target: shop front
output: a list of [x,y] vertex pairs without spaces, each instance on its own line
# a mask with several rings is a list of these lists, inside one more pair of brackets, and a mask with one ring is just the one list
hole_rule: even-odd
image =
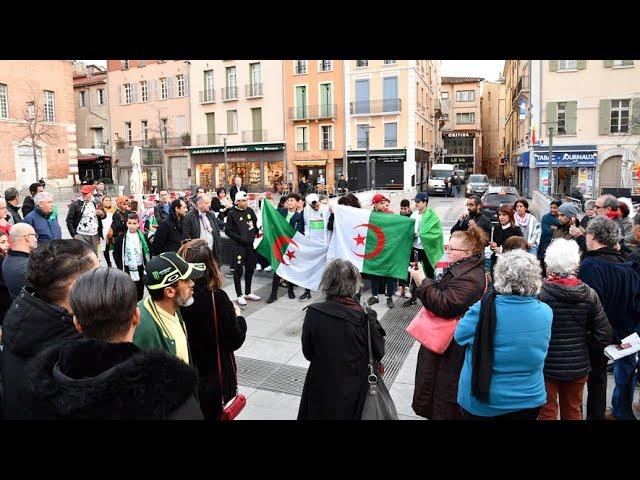
[[[576,186],[582,189],[584,198],[594,198],[595,180],[595,171],[598,159],[597,147],[593,145],[553,146],[553,156],[551,164],[553,171],[553,192],[560,196],[571,196],[571,192]],[[538,171],[537,187],[539,191],[547,193],[549,184],[549,155],[548,148],[542,147],[534,147],[535,166]],[[522,155],[527,155],[528,161],[528,152]]]
[[223,186],[230,187],[233,183],[233,177],[237,175],[242,178],[242,182],[250,192],[260,192],[272,189],[277,179],[284,178],[284,143],[277,143],[273,144],[252,144],[235,146],[231,145],[227,147],[227,171],[225,175],[224,148],[220,147],[195,148],[191,150],[191,155],[195,165],[195,176],[196,184],[208,188],[217,188]]
[[456,165],[454,168],[464,170],[469,175],[476,172],[474,171],[475,163],[475,133],[471,132],[448,132],[442,134],[445,154],[444,155],[444,163]]
[[415,151],[416,171],[415,184],[418,191],[426,191],[427,187],[428,177],[428,165],[429,157],[430,153],[426,151],[417,149]]
[[529,152],[525,152],[518,155],[514,155],[514,162],[516,169],[516,186],[523,197],[532,198],[532,193],[530,187],[530,172],[529,163],[530,157]]
[[81,152],[85,149],[79,149],[81,154],[77,157],[78,163],[78,174],[81,183],[94,183],[100,180],[113,180],[112,171],[112,160],[111,156],[106,156],[103,154],[97,153],[89,154]]
[[[298,182],[304,175],[309,185],[322,193],[326,193],[327,181],[327,167],[328,159],[322,160],[294,160]],[[294,190],[298,190],[297,185],[296,185]]]
[[[395,150],[371,150],[369,153],[372,187],[383,189],[404,189],[404,169],[406,161],[406,149],[397,149]],[[350,190],[361,190],[367,188],[366,171],[366,151],[347,151],[348,167],[348,185]]]

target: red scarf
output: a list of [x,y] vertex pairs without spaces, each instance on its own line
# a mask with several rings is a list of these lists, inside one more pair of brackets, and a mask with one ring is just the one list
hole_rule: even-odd
[[610,219],[615,221],[615,219],[620,218],[622,216],[620,211],[618,210],[616,211],[611,211],[606,214],[606,216]]
[[547,278],[548,283],[555,284],[570,286],[576,286],[582,284],[581,280],[576,277],[572,275],[565,277],[550,273]]

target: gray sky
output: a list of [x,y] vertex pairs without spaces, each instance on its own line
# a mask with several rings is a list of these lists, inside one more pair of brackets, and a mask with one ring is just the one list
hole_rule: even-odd
[[[471,76],[482,77],[488,80],[497,80],[504,66],[504,60],[442,60],[442,70],[441,75],[446,76]],[[106,60],[81,60],[87,64],[94,64],[106,67]]]
[[487,80],[492,81],[497,80],[502,72],[505,60],[442,60],[441,72],[441,76],[458,76],[481,77]]

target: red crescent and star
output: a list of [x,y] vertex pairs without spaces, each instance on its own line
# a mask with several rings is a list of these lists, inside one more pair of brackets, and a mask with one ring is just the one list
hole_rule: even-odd
[[[291,244],[299,249],[299,245],[291,238],[283,235],[276,238],[273,247],[274,254],[277,260],[281,263],[285,265],[291,265],[285,261],[282,251],[282,246]],[[287,248],[285,254],[289,259],[290,263],[293,258],[297,258],[295,255],[295,251],[291,251]]]
[[[353,228],[366,227],[375,233],[377,239],[375,248],[370,252],[366,254],[361,254],[352,250],[353,253],[357,256],[364,259],[370,259],[375,257],[379,255],[382,251],[384,247],[385,243],[385,237],[383,232],[381,228],[375,225],[371,224],[362,224]],[[363,245],[364,247],[366,237],[361,236],[359,232],[357,236],[352,239],[356,241],[356,246]]]

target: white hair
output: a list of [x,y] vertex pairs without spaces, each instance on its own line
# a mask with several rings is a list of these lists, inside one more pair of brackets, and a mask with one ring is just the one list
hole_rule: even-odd
[[43,191],[39,193],[34,197],[34,204],[39,205],[41,201],[53,200],[53,195],[49,192]]
[[536,296],[540,291],[542,283],[541,274],[541,268],[539,262],[535,256],[519,249],[507,252],[499,257],[494,269],[494,287],[496,291],[501,294],[527,296]]
[[572,274],[576,272],[580,264],[580,256],[579,247],[576,241],[559,238],[553,241],[547,249],[545,255],[545,260],[547,272],[559,274]]

